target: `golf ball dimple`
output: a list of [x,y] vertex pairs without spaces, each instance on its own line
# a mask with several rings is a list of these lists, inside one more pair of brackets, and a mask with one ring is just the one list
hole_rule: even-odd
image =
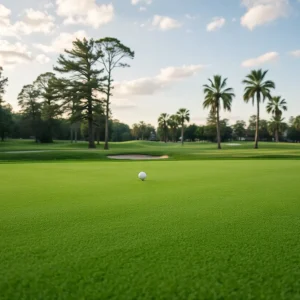
[[139,179],[143,181],[145,180],[147,176],[145,172],[140,172],[138,175]]

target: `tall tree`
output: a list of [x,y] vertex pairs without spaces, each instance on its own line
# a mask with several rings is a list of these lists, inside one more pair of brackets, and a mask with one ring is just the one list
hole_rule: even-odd
[[170,127],[171,131],[172,141],[175,142],[177,141],[177,132],[179,124],[179,120],[177,115],[171,115],[168,120],[168,126]]
[[134,52],[128,47],[121,43],[118,39],[110,37],[105,37],[107,38],[100,39],[96,41],[99,51],[103,54],[100,58],[100,62],[102,63],[106,73],[106,82],[104,86],[103,92],[105,95],[105,114],[106,118],[105,129],[105,144],[104,149],[107,150],[109,149],[109,143],[108,145],[109,137],[108,124],[110,108],[110,97],[112,96],[113,82],[113,77],[112,77],[114,69],[119,68],[124,68],[130,66],[126,63],[121,62],[125,59],[134,59]]
[[8,104],[3,105],[3,103],[0,107],[0,137],[2,142],[4,141],[6,134],[8,134],[11,132],[13,124],[12,111],[12,107]]
[[0,65],[0,108],[3,101],[3,96],[5,92],[5,88],[8,83],[8,78],[2,76],[3,69]]
[[246,122],[242,120],[238,120],[240,121],[236,121],[236,123],[232,126],[233,128],[233,132],[235,137],[239,140],[240,140],[246,136]]
[[103,82],[105,78],[101,76],[105,70],[97,68],[97,63],[103,56],[101,49],[99,49],[93,39],[89,40],[85,39],[81,40],[78,39],[73,42],[73,50],[65,50],[65,55],[60,55],[57,62],[58,65],[54,68],[54,70],[69,76],[67,78],[56,81],[55,87],[63,91],[63,97],[66,101],[70,101],[72,97],[76,97],[78,101],[77,109],[80,111],[80,115],[82,119],[87,120],[88,124],[88,132],[89,148],[95,148],[94,129],[94,111],[97,104],[101,103],[96,94],[97,91],[102,93],[103,87]]
[[221,103],[225,111],[231,111],[232,100],[235,96],[232,88],[226,88],[227,84],[227,78],[223,79],[220,75],[214,75],[213,79],[209,79],[210,85],[204,85],[204,89],[205,99],[203,103],[203,108],[210,108],[216,115],[217,140],[218,145],[218,149],[221,149],[221,144],[220,121],[220,115]]
[[53,122],[55,118],[59,116],[62,112],[61,107],[58,103],[59,97],[59,92],[55,88],[55,83],[57,80],[54,74],[50,72],[48,72],[38,76],[38,77],[34,83],[35,88],[38,94],[40,100],[42,113],[42,118],[46,123],[47,132],[44,132],[42,142],[46,142],[53,143]]
[[180,108],[177,113],[176,115],[177,115],[179,123],[181,126],[181,138],[182,146],[184,143],[184,130],[185,122],[189,122],[190,120],[190,114],[189,110],[188,110],[184,108]]
[[137,125],[139,126],[139,130],[142,140],[144,140],[144,137],[146,133],[147,129],[147,124],[143,121],[142,121]]
[[37,143],[38,139],[38,122],[40,118],[41,114],[40,107],[41,109],[41,105],[38,101],[38,97],[39,93],[37,89],[32,85],[25,85],[22,89],[18,96],[18,103],[21,108],[22,112],[26,118],[30,120],[32,132],[35,137],[35,140]]
[[300,131],[300,116],[295,116],[297,117],[293,118],[292,122],[293,128],[294,126],[296,130]]
[[246,76],[246,79],[242,83],[246,85],[244,91],[244,100],[247,104],[251,99],[254,106],[256,101],[257,108],[256,127],[255,140],[255,144],[254,149],[258,149],[259,134],[260,112],[260,103],[265,101],[266,98],[271,99],[271,94],[270,96],[271,89],[275,89],[275,83],[269,80],[265,81],[265,78],[268,72],[269,71],[262,71],[261,69],[257,70],[252,70],[250,74]]
[[273,116],[269,122],[268,123],[268,129],[269,133],[273,136],[275,136],[275,141],[278,142],[279,140],[279,134],[283,134],[288,128],[288,125],[284,122],[284,118],[282,118],[279,116]]
[[269,101],[266,108],[268,113],[271,113],[273,117],[271,123],[272,121],[272,124],[278,126],[276,127],[275,128],[275,141],[278,142],[279,142],[279,136],[280,126],[282,118],[283,111],[287,111],[287,103],[285,99],[283,99],[279,96],[275,97],[272,97]]
[[167,142],[168,134],[168,125],[169,115],[167,113],[163,113],[159,116],[158,120],[158,124],[160,128],[161,128],[163,132],[164,140],[165,144]]

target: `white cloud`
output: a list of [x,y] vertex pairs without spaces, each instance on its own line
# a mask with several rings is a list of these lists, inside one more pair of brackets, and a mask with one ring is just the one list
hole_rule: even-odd
[[273,62],[279,58],[279,54],[276,52],[268,52],[256,58],[253,58],[246,60],[242,63],[242,67],[247,67],[245,68],[252,67],[253,67],[261,65],[266,63]]
[[51,16],[46,13],[39,11],[38,11],[31,9],[26,9],[23,16],[23,20],[21,21],[16,22],[13,27],[16,31],[27,35],[33,33],[38,32],[47,34],[52,32],[55,26],[54,21],[54,17]]
[[10,20],[11,10],[5,7],[4,5],[0,4],[0,37],[7,36],[17,36],[17,35],[12,25]]
[[55,26],[54,23],[54,18],[46,13],[38,11],[31,9],[26,9],[22,15],[21,14],[22,19],[14,24],[11,23],[10,17],[11,11],[2,5],[0,5],[0,36],[13,36],[18,37],[19,34],[23,34],[27,35],[38,32],[43,33],[48,33],[52,32]]
[[33,46],[42,51],[46,53],[57,52],[62,52],[65,50],[63,49],[68,49],[72,48],[72,42],[76,40],[77,37],[79,39],[88,38],[88,36],[86,32],[82,30],[81,30],[71,34],[71,33],[64,32],[60,33],[58,37],[57,37],[52,41],[50,45],[38,44],[34,44]]
[[215,17],[207,26],[207,31],[212,32],[210,31],[215,31],[221,28],[225,25],[226,21],[224,18],[220,17]]
[[0,4],[0,18],[8,18],[10,16],[11,12],[12,11],[4,6],[5,5]]
[[173,83],[195,75],[199,73],[199,72],[206,67],[203,65],[191,65],[187,66],[185,65],[181,67],[168,67],[160,70],[160,72],[157,76],[151,77],[140,78],[135,80],[120,82],[115,84],[115,94],[120,96],[137,95],[152,95],[157,92],[169,86]]
[[133,5],[137,5],[141,3],[143,3],[149,5],[152,3],[152,0],[131,0],[131,4]]
[[251,30],[258,26],[265,25],[263,24],[269,23],[279,18],[287,16],[289,11],[289,0],[242,0],[242,4],[247,8],[247,12],[241,19],[241,25]]
[[142,6],[138,9],[141,11],[146,11],[148,9],[146,7]]
[[44,54],[41,54],[36,57],[36,61],[41,64],[46,64],[50,62],[50,58],[48,57]]
[[165,31],[177,28],[182,27],[182,24],[178,21],[169,17],[165,16],[163,16],[155,15],[153,19],[152,24],[153,26],[160,29],[160,30]]
[[23,63],[27,63],[31,61],[32,60],[32,56],[31,52],[28,51],[27,46],[23,44],[18,42],[16,43],[10,43],[9,41],[5,40],[0,40],[0,65],[3,66],[12,66]]
[[291,51],[290,54],[291,55],[295,57],[300,57],[300,50],[294,50],[296,51]]
[[82,24],[91,26],[96,29],[105,24],[111,22],[114,16],[114,8],[112,4],[97,4],[95,0],[76,0],[78,1],[70,0],[56,0],[57,8],[57,15],[62,16],[60,17],[65,17],[64,24]]

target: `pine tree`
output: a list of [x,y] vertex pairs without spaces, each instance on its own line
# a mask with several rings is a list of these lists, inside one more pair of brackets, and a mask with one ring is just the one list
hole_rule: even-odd
[[94,148],[96,147],[94,139],[94,114],[95,110],[102,101],[97,98],[97,92],[103,92],[103,82],[106,78],[102,76],[104,69],[97,68],[97,62],[103,57],[103,53],[96,45],[93,39],[89,40],[85,39],[81,40],[78,39],[73,42],[73,50],[65,50],[65,55],[60,55],[57,62],[58,65],[53,69],[56,71],[69,76],[58,80],[57,79],[54,85],[60,92],[62,98],[68,103],[74,100],[76,104],[77,118],[87,120],[88,124],[88,130],[89,148]]

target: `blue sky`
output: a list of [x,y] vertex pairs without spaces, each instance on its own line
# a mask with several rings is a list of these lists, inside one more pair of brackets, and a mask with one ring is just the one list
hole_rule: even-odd
[[[101,0],[64,0],[48,1],[26,0],[2,0],[0,7],[0,62],[9,78],[9,85],[5,98],[17,110],[17,96],[23,85],[32,83],[40,73],[50,71],[62,49],[69,46],[73,38],[86,36],[96,38],[108,36],[116,37],[135,51],[136,56],[129,69],[118,70],[115,74],[116,87],[113,100],[113,117],[130,124],[143,120],[155,125],[158,115],[163,112],[171,114],[181,107],[189,108],[193,122],[204,123],[208,113],[202,109],[203,96],[202,85],[215,73],[228,78],[228,84],[235,89],[236,94],[231,113],[222,113],[223,117],[229,118],[232,124],[239,119],[247,120],[256,110],[249,104],[243,103],[242,96],[243,92],[242,79],[251,69],[258,68],[269,69],[268,78],[274,80],[277,86],[274,95],[281,95],[287,100],[289,109],[284,117],[300,114],[300,105],[298,87],[300,80],[300,39],[299,35],[300,21],[300,1],[296,0],[118,0],[111,1]],[[268,117],[263,108],[263,117]]]

